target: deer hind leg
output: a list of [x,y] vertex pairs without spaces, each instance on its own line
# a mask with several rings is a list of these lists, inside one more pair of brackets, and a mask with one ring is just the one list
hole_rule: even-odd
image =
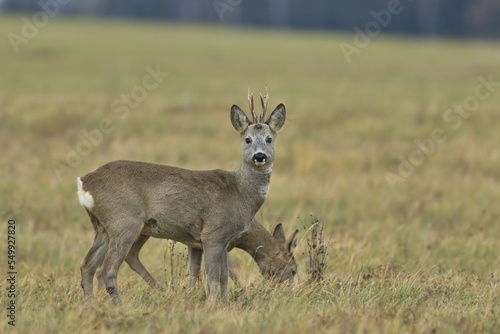
[[84,296],[88,298],[92,297],[93,291],[93,278],[97,268],[100,266],[104,258],[108,247],[109,239],[107,233],[98,218],[88,211],[87,212],[94,227],[95,233],[94,243],[82,261],[80,266],[81,276],[82,278],[81,285],[84,291]]
[[97,279],[97,288],[98,290],[102,290],[105,286],[104,282],[103,273],[102,274],[103,269],[102,262],[101,264],[96,271],[95,275]]
[[140,220],[122,220],[109,224],[109,226],[118,227],[112,230],[108,229],[109,241],[109,246],[102,265],[102,277],[106,286],[106,290],[111,297],[115,305],[117,304],[121,304],[121,299],[117,285],[117,276],[119,268],[125,259],[138,237],[143,226],[143,224],[138,222]]
[[[150,237],[146,235],[140,235],[138,239],[134,243],[131,248],[125,260],[130,267],[143,278],[143,280],[147,283],[153,288],[160,289],[161,291],[162,287],[161,286],[148,271],[140,260],[139,255],[140,251],[144,245]],[[103,269],[102,265],[96,270],[96,275],[98,282],[98,289],[103,289],[105,286],[103,274]]]
[[134,243],[125,259],[126,263],[138,274],[153,288],[162,289],[161,285],[157,282],[144,266],[140,260],[139,255],[140,251],[144,245],[148,240],[151,237],[147,235],[140,235],[138,239]]
[[190,289],[194,289],[194,288],[199,280],[200,271],[202,259],[203,251],[202,249],[197,249],[190,247],[188,247],[189,268],[190,278]]

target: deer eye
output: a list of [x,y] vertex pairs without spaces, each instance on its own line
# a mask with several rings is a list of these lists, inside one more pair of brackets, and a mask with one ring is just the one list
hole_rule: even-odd
[[251,144],[252,143],[252,139],[250,137],[246,137],[245,139],[245,143],[247,144]]
[[271,144],[272,142],[272,138],[271,137],[267,137],[266,139],[266,143]]
[[295,276],[296,272],[295,270],[292,270],[291,274],[293,275],[291,276]]

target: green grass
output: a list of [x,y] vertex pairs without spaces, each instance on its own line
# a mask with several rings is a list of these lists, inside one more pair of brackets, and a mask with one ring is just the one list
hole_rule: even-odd
[[[500,161],[499,88],[454,130],[442,119],[445,111],[474,94],[478,75],[500,81],[500,44],[492,42],[468,42],[377,37],[347,65],[338,44],[352,41],[353,36],[313,32],[287,32],[204,26],[194,27],[155,23],[58,19],[52,20],[15,55],[6,37],[0,40],[0,170],[0,214],[4,222],[14,217],[17,222],[18,307],[16,329],[8,325],[6,316],[0,317],[0,331],[26,333],[116,333],[123,332],[240,333],[371,332],[394,333],[500,333],[500,280],[499,235]],[[93,230],[76,197],[76,178],[111,160],[126,159],[148,161],[197,169],[236,168],[240,160],[239,139],[229,122],[229,108],[234,103],[246,108],[246,90],[263,91],[265,83],[269,85],[272,106],[284,102],[289,116],[276,145],[277,155],[269,197],[257,217],[269,228],[282,221],[288,233],[302,226],[299,218],[308,220],[311,213],[325,224],[325,237],[329,242],[326,280],[319,285],[307,284],[307,255],[304,228],[297,252],[300,279],[292,286],[273,287],[260,277],[255,263],[243,252],[231,253],[245,287],[241,291],[231,285],[228,303],[213,311],[206,309],[203,289],[188,293],[184,247],[177,245],[178,256],[167,256],[170,244],[163,240],[150,240],[140,256],[153,275],[168,287],[164,292],[152,291],[124,264],[117,279],[125,305],[114,308],[103,290],[89,304],[82,304],[79,264],[93,241]],[[393,191],[386,182],[385,172],[397,173],[400,155],[407,158],[416,147],[415,140],[429,138],[434,128],[443,128],[448,139]],[[147,66],[159,67],[170,75],[122,120],[113,112],[112,103],[142,82]],[[84,139],[82,131],[96,129],[105,117],[116,126],[75,168],[70,168],[58,179],[52,164],[65,161],[67,145],[74,149]],[[20,32],[22,23],[19,17],[1,17],[0,32]],[[1,243],[2,271],[6,272],[6,239]],[[5,280],[0,281],[2,310],[7,301]],[[170,276],[170,259],[177,261],[175,278]]]

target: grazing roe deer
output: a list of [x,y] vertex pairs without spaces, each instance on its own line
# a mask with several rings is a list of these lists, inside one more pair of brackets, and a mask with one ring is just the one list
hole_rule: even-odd
[[[250,230],[233,240],[228,247],[228,252],[235,248],[242,249],[254,259],[264,277],[281,282],[290,281],[295,275],[297,271],[297,267],[293,252],[297,244],[297,239],[299,231],[297,229],[287,240],[281,223],[275,227],[273,234],[269,233],[263,226],[254,219]],[[161,286],[152,276],[139,259],[139,254],[141,249],[149,238],[147,235],[143,235],[135,242],[125,260],[130,267],[146,282],[153,288],[160,288]],[[202,246],[196,249],[189,247],[189,257],[190,287],[193,288],[198,280],[201,266],[201,256],[195,256],[202,253]],[[232,278],[236,285],[240,286],[237,275],[228,258],[229,277]],[[104,287],[104,283],[101,265],[96,273],[99,288]],[[193,251],[201,250],[197,253],[193,257]]]
[[262,112],[259,121],[254,111],[253,96],[249,89],[248,101],[252,117],[252,123],[238,106],[233,105],[230,114],[231,123],[240,134],[242,142],[242,161],[237,171],[213,170],[197,171],[150,163],[120,160],[108,163],[77,180],[78,194],[81,205],[85,207],[95,231],[94,243],[81,263],[82,286],[85,297],[90,298],[93,292],[93,277],[98,267],[102,265],[102,275],[106,289],[115,304],[122,303],[116,281],[119,268],[135,244],[144,244],[149,237],[165,238],[181,242],[194,249],[202,248],[204,253],[209,305],[215,307],[219,286],[223,300],[227,293],[228,272],[227,251],[231,241],[250,229],[252,220],[267,196],[274,159],[274,141],[286,118],[286,108],[280,103],[265,122],[265,115],[269,97],[266,86],[266,95],[261,97]]
[[[257,264],[262,275],[267,278],[281,282],[290,281],[295,275],[297,271],[297,267],[293,253],[296,246],[299,231],[297,229],[287,240],[281,223],[276,226],[272,235],[259,223],[254,219],[251,227],[249,231],[234,239],[230,244],[228,248],[228,252],[234,248],[238,248],[243,250],[251,256]],[[190,286],[193,287],[199,278],[201,263],[202,248],[195,249],[188,246],[189,256]],[[236,272],[231,264],[229,266],[229,275],[238,286],[239,284]]]

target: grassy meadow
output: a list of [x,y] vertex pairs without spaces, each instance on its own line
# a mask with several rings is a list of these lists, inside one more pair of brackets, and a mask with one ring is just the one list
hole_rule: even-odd
[[[353,42],[353,35],[318,32],[292,32],[210,26],[188,26],[158,23],[65,19],[53,19],[15,53],[6,35],[10,32],[21,33],[21,17],[0,17],[0,161],[1,271],[7,273],[7,220],[16,219],[17,314],[14,328],[4,314],[8,301],[6,279],[0,281],[0,333],[476,333],[500,333],[500,106],[500,86],[483,87],[478,77],[500,83],[500,44],[496,42],[429,40],[378,36],[347,63],[338,45]],[[268,198],[256,217],[269,229],[282,222],[288,235],[298,227],[302,233],[296,254],[299,276],[292,286],[272,286],[261,277],[253,260],[239,249],[231,253],[245,288],[237,289],[231,282],[228,302],[211,311],[206,307],[204,289],[189,293],[185,247],[177,243],[173,255],[168,240],[150,240],[140,255],[145,265],[166,288],[164,292],[153,291],[124,263],[117,278],[124,304],[114,308],[105,291],[96,291],[94,300],[82,304],[79,265],[93,241],[93,229],[76,196],[76,178],[111,160],[123,159],[148,161],[196,169],[237,169],[240,159],[239,137],[230,124],[229,111],[232,103],[246,109],[247,86],[257,94],[269,85],[270,109],[282,101],[287,107],[287,120],[276,141],[276,159]],[[328,249],[325,279],[321,284],[308,284],[307,229],[312,216],[323,222]],[[167,73],[153,90],[139,90],[149,69]],[[102,138],[97,144],[85,145],[86,135],[100,131]],[[139,101],[123,102],[122,96],[145,91]],[[449,110],[468,102],[468,113]],[[473,100],[478,89],[485,98]],[[438,142],[431,138],[441,129]],[[397,177],[391,187],[388,176]]]

